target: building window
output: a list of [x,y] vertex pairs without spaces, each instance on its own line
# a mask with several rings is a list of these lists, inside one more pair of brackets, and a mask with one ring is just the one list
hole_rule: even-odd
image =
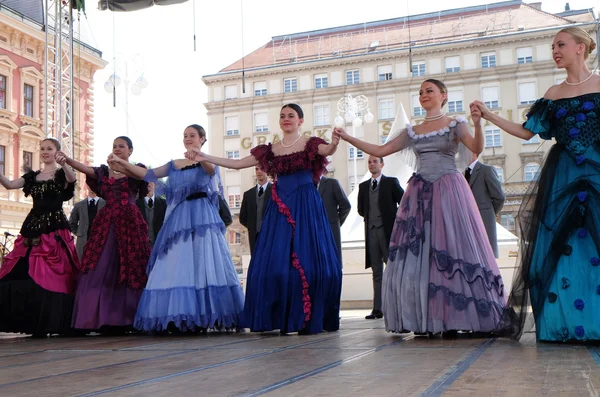
[[389,135],[389,134],[387,135],[381,135],[380,138],[380,144],[383,145],[385,144]]
[[392,99],[380,99],[379,102],[379,119],[382,120],[389,119],[393,119],[395,115],[394,106],[394,100]]
[[424,76],[426,73],[426,66],[425,62],[417,62],[412,64],[412,76]]
[[29,117],[33,117],[34,115],[34,87],[28,84],[24,84],[24,114]]
[[232,151],[227,151],[226,154],[226,158],[231,159],[239,159],[240,157],[240,151],[238,150],[234,150]]
[[498,147],[502,146],[501,139],[501,131],[499,128],[490,126],[485,128],[485,147]]
[[417,95],[413,95],[413,115],[416,116],[424,116],[426,113],[425,109],[421,107],[419,100],[419,96]]
[[230,117],[225,117],[226,136],[238,136],[239,134],[239,121],[238,116],[228,116]]
[[263,132],[267,132],[269,131],[268,124],[268,114],[265,112],[261,113],[255,113],[254,116],[254,123],[255,127],[254,131],[259,133]]
[[515,220],[513,215],[509,214],[501,214],[500,218],[501,224],[503,227],[510,231],[514,231],[515,229]]
[[378,66],[378,80],[381,81],[391,80],[392,78],[392,67],[391,65],[388,65],[384,66]]
[[295,78],[287,78],[289,79],[284,79],[284,91],[285,93],[296,92],[297,90],[297,79]]
[[30,169],[32,169],[33,161],[33,152],[23,151],[23,167]]
[[327,88],[328,86],[328,78],[327,74],[318,74],[316,75],[315,76],[315,88],[318,89],[323,88]]
[[542,141],[541,140],[538,134],[535,134],[533,137],[528,140],[523,142],[523,144],[538,144]]
[[356,147],[350,146],[349,149],[349,159],[352,160],[356,158],[357,159],[363,159],[364,157],[364,153],[359,149],[354,148]]
[[450,57],[446,57],[445,60],[445,68],[447,73],[459,72],[460,70],[460,56],[454,56]]
[[487,53],[482,53],[481,56],[481,67],[484,68],[491,68],[496,66],[496,56],[494,52],[489,52]]
[[529,182],[537,180],[537,179],[539,175],[539,165],[536,163],[529,163],[531,164],[527,164],[524,168],[524,178],[523,178],[525,182]]
[[497,108],[499,107],[498,94],[498,87],[483,87],[482,90],[482,100],[487,107],[491,109]]
[[516,49],[517,57],[517,63],[520,64],[532,63],[533,62],[532,57],[532,47],[522,47]]
[[462,91],[452,91],[448,92],[448,101],[447,103],[448,107],[448,111],[451,113],[463,112],[463,98]]
[[241,244],[241,234],[239,231],[233,230],[229,230],[228,233],[228,241],[230,245],[237,245]]
[[254,95],[257,96],[263,96],[267,95],[267,83],[265,82],[258,82],[254,83]]
[[535,82],[530,82],[526,83],[518,83],[519,93],[519,101],[521,105],[533,104],[536,100],[536,87]]
[[346,71],[346,84],[349,85],[358,84],[360,83],[359,70],[349,70],[351,71]]
[[318,106],[314,106],[314,125],[317,126],[326,126],[330,124],[329,107],[329,105],[316,105]]
[[5,175],[6,174],[5,169],[5,146],[0,145],[0,173],[1,175]]
[[225,99],[228,100],[237,98],[237,85],[228,85],[230,86],[225,86]]
[[7,105],[6,96],[6,87],[7,77],[3,75],[0,75],[0,108],[2,109],[6,109]]
[[499,166],[493,166],[497,174],[499,180],[503,183],[504,183],[503,170],[503,168]]
[[238,186],[230,186],[227,188],[228,198],[228,203],[230,208],[240,208],[241,206],[241,200],[240,187]]

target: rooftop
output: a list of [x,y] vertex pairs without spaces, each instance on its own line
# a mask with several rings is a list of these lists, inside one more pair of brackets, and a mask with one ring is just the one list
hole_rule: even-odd
[[[594,21],[595,17],[592,9],[568,11],[558,14],[552,14],[542,11],[539,3],[526,4],[520,0],[513,0],[490,4],[460,8],[384,20],[297,33],[275,36],[263,46],[244,57],[244,69],[253,69],[313,60],[334,58],[408,48],[410,42],[413,47],[506,34]],[[242,70],[242,58],[220,71],[220,73]]]

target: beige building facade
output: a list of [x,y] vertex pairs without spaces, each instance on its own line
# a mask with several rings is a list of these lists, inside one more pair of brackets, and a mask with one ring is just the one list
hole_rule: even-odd
[[[44,9],[41,1],[26,0],[1,1],[0,8],[0,173],[11,179],[17,179],[22,175],[24,165],[39,170],[39,143],[46,137],[45,128],[46,111],[45,54]],[[94,73],[105,66],[100,51],[76,40],[74,52],[74,98],[72,98],[74,141],[73,156],[81,162],[87,164],[93,164],[94,136],[94,102],[93,79]],[[32,203],[30,198],[26,198],[21,190],[7,190],[0,186],[0,248],[4,241],[4,231],[16,235],[29,211]],[[78,174],[77,192],[79,195],[83,176]]]
[[[539,3],[527,4],[520,1],[506,1],[492,5],[471,7],[410,17],[411,50],[407,49],[409,42],[408,20],[401,18],[276,37],[244,59],[245,71],[242,79],[241,60],[213,75],[203,77],[208,88],[209,148],[211,154],[232,158],[242,158],[250,154],[251,148],[262,143],[277,142],[281,137],[278,121],[281,105],[291,102],[299,104],[304,110],[305,118],[302,130],[304,134],[330,140],[338,101],[347,94],[367,96],[375,120],[355,130],[357,135],[372,143],[385,142],[397,109],[402,104],[411,123],[420,123],[425,114],[418,101],[418,91],[423,80],[430,78],[442,80],[449,89],[447,110],[451,116],[469,117],[468,108],[471,100],[480,99],[496,112],[515,122],[523,122],[528,108],[551,86],[565,79],[566,74],[554,66],[551,50],[552,37],[564,26],[579,25],[596,38],[598,24],[593,10],[570,10],[555,15],[544,12]],[[536,178],[542,160],[552,144],[535,137],[526,143],[486,123],[484,127],[485,147],[480,159],[496,168],[504,186],[508,201],[497,220],[511,232],[518,233],[515,220],[522,197],[530,182]],[[329,175],[339,180],[348,195],[355,187],[354,159],[359,181],[367,170],[366,155],[343,142],[330,160]],[[222,171],[225,194],[234,213],[238,212],[243,192],[254,185],[254,169]],[[229,241],[234,257],[248,252],[244,227],[235,222],[229,229]],[[595,52],[589,57],[592,68],[598,64]]]

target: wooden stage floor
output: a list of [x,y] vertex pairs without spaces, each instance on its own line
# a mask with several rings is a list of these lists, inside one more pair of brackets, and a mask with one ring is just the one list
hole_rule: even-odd
[[37,339],[16,335],[0,334],[0,397],[25,396],[37,397],[54,396],[208,396],[344,396],[600,396],[600,349],[590,346],[536,344],[532,335],[527,335],[519,342],[501,339],[481,339],[465,336],[449,339],[415,337],[411,334],[401,336],[385,333],[382,320],[370,321],[364,319],[365,311],[348,311],[343,313],[342,326],[339,332],[308,336],[246,333],[228,334],[211,333],[201,336],[97,336]]

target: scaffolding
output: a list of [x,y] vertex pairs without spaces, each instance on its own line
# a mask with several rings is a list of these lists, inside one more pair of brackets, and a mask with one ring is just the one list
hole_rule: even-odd
[[73,59],[74,47],[73,10],[71,1],[57,0],[45,0],[45,35],[46,43],[45,58],[46,62],[45,69],[45,91],[46,95],[45,106],[45,132],[47,137],[54,137],[61,143],[62,149],[68,157],[72,157],[74,152],[73,108],[74,96],[74,66]]

